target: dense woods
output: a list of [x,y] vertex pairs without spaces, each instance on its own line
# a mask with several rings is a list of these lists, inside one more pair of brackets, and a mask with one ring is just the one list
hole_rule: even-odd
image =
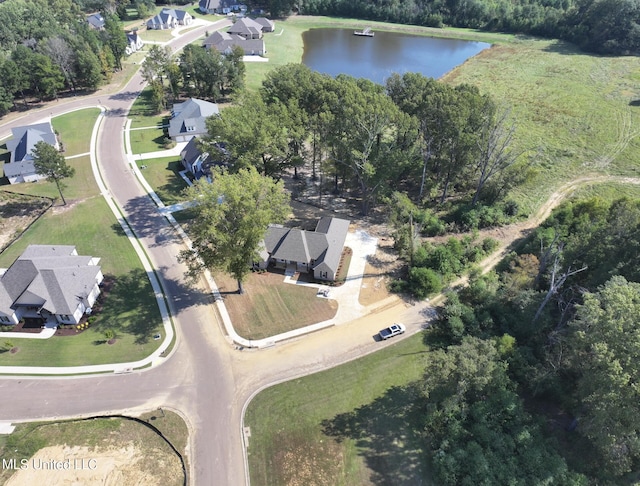
[[26,106],[28,97],[41,101],[55,99],[63,91],[80,91],[93,90],[110,77],[114,70],[122,69],[121,63],[127,43],[126,36],[117,16],[109,11],[104,11],[105,25],[103,30],[96,30],[90,27],[79,4],[63,0],[51,2],[43,0],[8,0],[0,4],[0,48],[4,54],[0,60],[0,68],[3,74],[0,84],[0,116],[21,102]]
[[[446,435],[446,449],[438,441],[429,445],[435,454],[438,472],[445,484],[460,484],[459,476],[469,477],[468,463],[487,465],[485,478],[494,478],[501,471],[515,462],[509,447],[517,447],[524,436],[531,453],[553,465],[547,472],[554,484],[622,484],[629,473],[640,467],[640,450],[637,446],[640,429],[637,382],[640,371],[637,361],[640,345],[637,328],[640,316],[640,286],[637,282],[640,268],[636,259],[640,237],[640,202],[623,199],[608,204],[598,198],[585,201],[566,203],[557,210],[518,251],[509,257],[499,272],[473,278],[469,287],[449,295],[435,326],[426,337],[429,344],[441,350],[434,359],[438,369],[455,364],[458,383],[476,382],[481,372],[485,385],[481,392],[458,394],[453,406],[450,398],[437,408],[436,418],[429,416],[425,429],[445,441],[443,430],[456,433]],[[500,426],[478,435],[485,422],[497,420],[493,414],[476,422],[488,405],[488,401],[509,400],[511,413]],[[425,378],[428,403],[439,397],[435,393],[448,383],[451,388],[450,370]],[[471,357],[475,348],[484,350],[471,368],[461,366],[461,353]],[[517,478],[528,477],[530,467],[521,463],[517,465]],[[523,403],[542,421],[537,425],[522,408]],[[484,443],[483,434],[490,434],[492,447]],[[513,445],[496,450],[496,441]],[[516,484],[539,483],[541,476],[534,481],[524,480]],[[504,409],[504,404],[497,403],[493,410]],[[478,447],[469,445],[472,436]]]
[[[605,54],[640,54],[640,3],[636,0],[528,0],[524,1],[502,0],[494,1],[476,0],[472,1],[456,0],[305,0],[300,3],[299,12],[308,15],[330,15],[436,27],[450,26],[479,29],[498,32],[523,33],[568,40],[576,43],[585,50]],[[283,13],[298,3],[288,0],[272,0],[272,10]]]
[[[465,211],[479,211],[483,202],[500,200],[513,177],[512,169],[518,158],[506,142],[499,151],[492,149],[495,139],[506,141],[502,127],[512,124],[513,120],[506,120],[495,102],[468,84],[455,88],[415,73],[392,76],[386,87],[364,80],[342,75],[335,78],[314,72],[302,65],[287,65],[268,74],[259,93],[246,95],[235,105],[208,121],[209,136],[204,145],[225,143],[228,150],[228,164],[232,171],[253,165],[264,175],[280,179],[287,171],[307,167],[320,197],[324,193],[341,194],[359,201],[363,215],[391,197],[396,188],[403,188],[419,206],[441,204],[454,196],[468,206]],[[472,219],[468,221],[470,226],[496,223]]]

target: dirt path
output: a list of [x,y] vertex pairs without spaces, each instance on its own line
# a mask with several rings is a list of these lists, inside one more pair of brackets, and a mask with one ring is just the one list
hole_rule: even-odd
[[[499,242],[499,247],[495,252],[480,262],[479,266],[483,273],[487,273],[499,263],[513,247],[516,242],[526,237],[545,220],[550,216],[551,212],[576,190],[585,186],[610,182],[640,185],[640,178],[600,175],[588,175],[572,181],[562,186],[552,193],[544,204],[538,210],[535,214],[525,221],[499,228],[488,229],[479,231],[479,238],[491,237]],[[467,280],[466,276],[453,282],[451,286],[463,285]]]

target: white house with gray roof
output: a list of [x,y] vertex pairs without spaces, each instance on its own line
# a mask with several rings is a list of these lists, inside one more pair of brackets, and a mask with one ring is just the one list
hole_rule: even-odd
[[57,139],[50,122],[43,123],[26,126],[18,127],[12,129],[13,138],[6,143],[8,149],[11,153],[10,162],[4,165],[4,174],[8,179],[11,184],[41,180],[44,176],[37,174],[33,162],[32,150],[38,142],[44,141],[58,149],[59,145]]
[[23,253],[0,277],[0,324],[16,324],[23,318],[42,319],[43,325],[54,326],[61,324],[78,324],[83,315],[89,313],[100,292],[99,286],[103,278],[98,258],[78,255],[75,247],[67,245],[30,245]]
[[193,98],[191,98],[185,102],[173,104],[172,116],[169,122],[168,134],[170,138],[177,142],[186,142],[190,140],[195,136],[207,134],[206,119],[211,116],[219,114],[219,109],[217,104]]
[[316,280],[335,281],[350,222],[339,218],[323,217],[318,222],[314,232],[292,228],[286,228],[281,225],[270,225],[264,238],[264,243],[260,252],[261,261],[256,263],[259,268],[266,269],[270,264],[278,268],[295,268],[296,272],[312,273]]

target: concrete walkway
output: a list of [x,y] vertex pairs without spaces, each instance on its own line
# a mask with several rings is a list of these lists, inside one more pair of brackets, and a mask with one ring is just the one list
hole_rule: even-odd
[[4,332],[0,333],[0,338],[7,339],[47,339],[55,335],[57,328],[43,328],[40,332],[36,333],[18,332]]

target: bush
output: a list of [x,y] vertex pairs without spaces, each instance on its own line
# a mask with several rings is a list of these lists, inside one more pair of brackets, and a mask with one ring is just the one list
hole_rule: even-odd
[[422,267],[412,267],[409,272],[408,289],[417,299],[424,299],[430,294],[439,292],[442,288],[442,281],[440,275],[431,269]]

